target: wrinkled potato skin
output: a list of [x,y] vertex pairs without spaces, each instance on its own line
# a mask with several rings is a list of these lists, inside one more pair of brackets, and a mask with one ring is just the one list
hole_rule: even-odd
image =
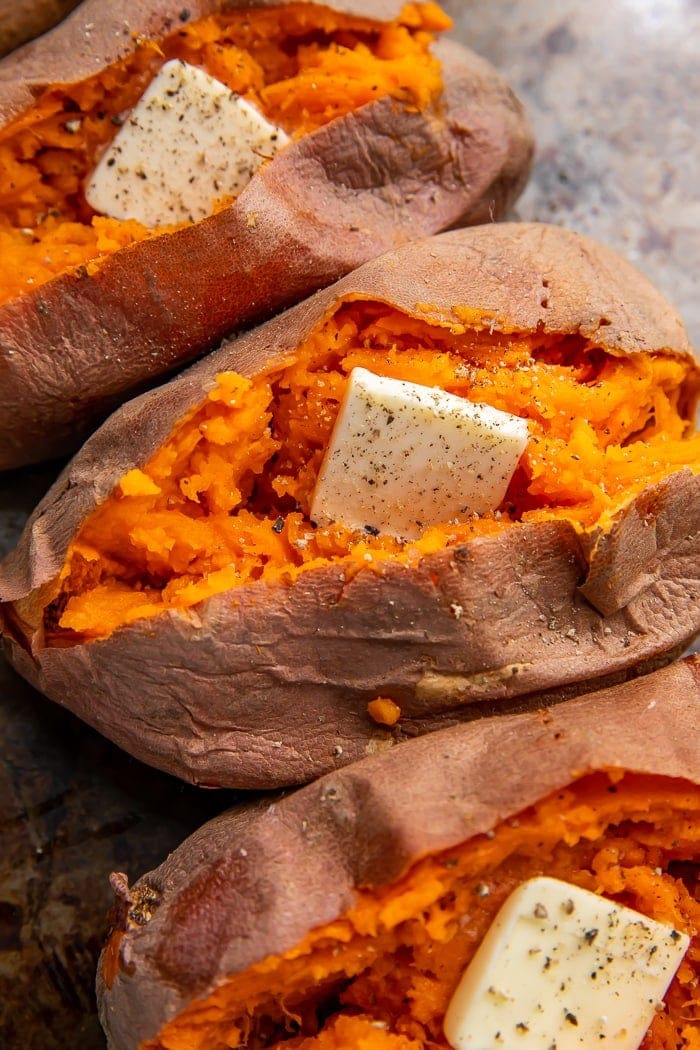
[[0,0],[0,58],[6,54],[49,29],[61,20],[78,4],[80,0]]
[[[488,719],[440,731],[330,775],[276,803],[239,807],[211,821],[189,838],[157,869],[121,891],[117,928],[124,929],[115,979],[106,987],[102,960],[97,974],[100,1016],[112,1050],[129,1050],[156,1033],[194,998],[203,997],[223,979],[241,972],[267,956],[291,949],[312,929],[336,919],[352,905],[355,888],[388,885],[425,854],[448,849],[493,826],[590,771],[618,768],[700,782],[700,665],[696,657],[618,687],[566,702],[551,710]],[[128,907],[147,887],[156,892],[153,917],[142,928],[123,920]]]
[[[229,343],[174,381],[122,407],[85,446],[35,511],[18,546],[0,570],[8,658],[27,679],[140,759],[194,782],[215,786],[265,788],[306,782],[383,745],[515,704],[527,707],[534,693],[556,699],[659,666],[679,653],[700,630],[700,478],[685,468],[645,490],[621,512],[609,532],[582,540],[566,521],[528,524],[428,556],[414,569],[388,563],[379,571],[364,568],[347,584],[338,564],[306,572],[290,587],[256,583],[213,597],[194,609],[123,627],[105,639],[66,648],[43,648],[40,618],[75,531],[95,506],[107,498],[123,473],[146,462],[190,407],[199,404],[221,370],[251,375],[295,349],[343,300],[376,299],[444,326],[454,321],[453,306],[467,305],[495,331],[583,333],[595,344],[620,355],[671,347],[689,357],[688,341],[677,315],[640,274],[609,250],[565,229],[529,224],[507,224],[457,231],[410,245],[369,264],[290,311]],[[377,727],[367,715],[367,703],[378,695],[389,696],[401,707],[402,719],[392,731]]]
[[[269,317],[403,241],[503,216],[524,186],[532,159],[532,135],[521,105],[493,67],[458,44],[442,41],[435,48],[443,63],[444,95],[435,111],[410,112],[388,97],[367,105],[292,144],[254,177],[233,206],[191,227],[125,248],[105,260],[95,275],[65,274],[0,307],[0,470],[72,452],[108,411],[172,370],[212,349],[227,335]],[[61,26],[0,64],[0,126],[22,112],[48,83],[75,82],[95,73],[95,56],[112,63],[133,46],[134,35],[159,36],[178,26],[182,3],[129,1],[114,5],[88,0]],[[327,5],[353,14],[392,19],[404,4],[390,0],[338,0]],[[192,19],[222,8],[249,6],[240,0],[225,4],[201,2],[186,5]]]

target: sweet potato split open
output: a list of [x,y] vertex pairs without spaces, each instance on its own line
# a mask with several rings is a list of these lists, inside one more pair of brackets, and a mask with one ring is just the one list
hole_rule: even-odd
[[[601,894],[691,935],[695,938],[643,1044],[644,1050],[700,1047],[700,1012],[696,990],[700,974],[700,905],[697,898],[700,856],[700,790],[680,780],[618,773],[589,775],[499,825],[494,832],[471,839],[454,849],[422,859],[391,886],[358,890],[354,907],[336,921],[310,932],[302,942],[282,955],[269,957],[193,1002],[145,1046],[150,1050],[283,1046],[323,1050],[354,1046],[369,1050],[417,1050],[447,1046],[442,1030],[443,1015],[459,980],[504,899],[527,878],[544,873]],[[164,976],[177,980],[188,955],[174,925],[172,937],[163,947],[157,964]],[[119,939],[117,932],[104,962],[107,984],[115,978]],[[208,887],[193,884],[189,891],[193,900]]]
[[434,3],[407,3],[400,18],[390,24],[344,15],[317,4],[293,3],[279,7],[238,9],[189,23],[184,9],[179,27],[163,40],[140,40],[130,54],[83,83],[50,86],[27,111],[4,128],[0,137],[0,305],[59,275],[85,265],[94,274],[102,259],[121,248],[158,233],[139,224],[95,215],[84,202],[83,185],[103,147],[113,138],[125,112],[134,105],[158,69],[168,60],[177,57],[200,67],[249,100],[296,138],[387,94],[402,103],[424,108],[441,93],[440,64],[429,52],[435,33],[450,27],[449,20]]
[[[302,573],[332,561],[341,562],[347,577],[368,566],[378,572],[388,559],[411,565],[429,553],[527,522],[564,518],[582,532],[602,525],[644,487],[684,467],[700,471],[700,438],[691,424],[697,390],[691,363],[676,355],[662,353],[615,356],[590,345],[580,336],[503,335],[478,327],[438,328],[377,303],[358,301],[342,304],[295,353],[251,379],[225,372],[205,401],[178,424],[164,446],[142,468],[127,472],[111,497],[88,517],[68,552],[59,594],[47,611],[46,624],[54,641],[107,636],[120,625],[173,608],[186,608],[214,594],[257,580],[289,584]],[[317,529],[308,517],[312,492],[349,372],[358,365],[384,375],[441,388],[528,419],[531,439],[501,508],[494,513],[428,528],[418,541],[405,544],[389,536],[348,530],[340,523]]]

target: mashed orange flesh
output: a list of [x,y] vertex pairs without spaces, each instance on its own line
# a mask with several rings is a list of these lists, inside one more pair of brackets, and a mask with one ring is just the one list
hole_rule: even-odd
[[[156,1040],[142,1044],[142,1050],[215,1050],[283,1046],[300,1050],[434,1050],[448,1047],[441,1027],[447,1006],[463,972],[507,896],[528,878],[545,874],[591,890],[692,936],[691,946],[642,1045],[643,1050],[700,1050],[700,789],[680,780],[618,773],[588,775],[496,827],[494,832],[476,837],[451,850],[422,859],[389,887],[358,890],[353,908],[336,921],[312,931],[300,944],[282,955],[268,957],[245,972],[225,981],[205,999],[196,1000],[163,1029]],[[516,1046],[516,1033],[505,1033],[504,1047]]]
[[[184,609],[215,594],[258,580],[288,584],[311,569],[341,562],[347,579],[362,568],[379,572],[387,559],[411,565],[433,552],[525,522],[565,519],[582,531],[603,525],[642,488],[684,467],[700,472],[700,437],[691,423],[698,379],[692,364],[677,355],[660,353],[610,356],[579,339],[441,329],[374,302],[354,302],[342,305],[293,355],[250,380],[233,373],[223,373],[203,404],[191,411],[144,467],[125,474],[111,497],[87,518],[68,553],[58,595],[46,614],[50,639],[107,637],[118,626],[174,608]],[[528,419],[531,438],[501,508],[495,513],[429,527],[417,542],[403,543],[389,536],[352,531],[339,524],[315,528],[308,515],[315,482],[351,369],[360,366],[382,375],[437,387]]]
[[366,103],[386,95],[413,106],[425,109],[441,92],[440,64],[428,50],[436,32],[449,28],[450,22],[435,3],[408,3],[397,21],[388,24],[344,15],[314,4],[293,3],[277,8],[247,8],[180,24],[178,30],[160,41],[139,40],[133,53],[82,83],[49,87],[29,109],[0,132],[0,305],[61,274],[85,265],[91,273],[103,258],[117,250],[157,233],[135,222],[96,216],[86,204],[82,187],[102,148],[115,136],[124,113],[134,105],[164,61],[179,58],[203,68],[250,101],[294,137],[305,134]]

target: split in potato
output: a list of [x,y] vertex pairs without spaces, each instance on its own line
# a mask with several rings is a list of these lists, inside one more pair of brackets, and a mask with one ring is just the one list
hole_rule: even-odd
[[[67,631],[80,638],[106,637],[117,627],[172,609],[191,607],[215,594],[259,580],[288,586],[307,571],[338,564],[348,583],[360,569],[380,568],[387,561],[410,567],[426,555],[459,546],[481,536],[493,536],[520,523],[564,520],[580,533],[606,528],[617,513],[650,485],[661,482],[685,466],[700,471],[700,435],[693,433],[692,423],[698,380],[693,362],[667,351],[626,356],[596,348],[580,335],[501,334],[455,322],[453,330],[432,326],[378,302],[344,302],[287,360],[249,378],[230,372],[219,374],[216,386],[142,469],[132,470],[121,479],[113,496],[86,521],[69,552],[59,593],[48,613],[49,633]],[[390,535],[349,529],[339,520],[320,528],[311,519],[310,506],[321,463],[352,368],[447,391],[528,420],[529,443],[501,507],[479,516],[466,506],[460,518],[428,527],[416,542],[404,543]],[[453,477],[452,485],[467,487],[469,478]]]
[[[697,661],[688,661],[618,688],[570,701],[549,712],[491,719],[439,732],[339,772],[284,799],[231,811],[204,826],[158,868],[129,887],[123,874],[116,878],[115,930],[102,957],[98,979],[102,1020],[115,1050],[139,1046],[153,1050],[193,1050],[218,1046],[320,1048],[364,1046],[378,1050],[414,1050],[449,1046],[443,1031],[443,1017],[462,975],[505,899],[529,878],[545,874],[616,901],[691,938],[690,946],[642,1046],[647,1050],[694,1045],[700,1018],[695,990],[700,966],[698,883],[700,859],[700,806],[697,710],[700,697]],[[568,1003],[586,1000],[590,1012],[607,992],[604,966],[589,996],[578,986],[555,989],[563,1019]],[[524,1034],[513,1025],[503,1032],[503,1046],[514,1046]],[[591,1013],[573,1015],[579,1032],[591,1030]],[[582,950],[590,953],[598,931],[590,930]],[[621,987],[620,996],[634,995],[633,987]],[[557,921],[566,932],[566,914]]]
[[[448,228],[501,217],[523,187],[532,158],[532,136],[520,103],[491,66],[459,45],[435,39],[450,23],[436,4],[365,0],[319,4],[204,0],[191,9],[167,0],[148,5],[132,0],[116,6],[86,0],[75,13],[35,45],[5,59],[0,70],[0,470],[71,452],[109,410],[183,364],[211,350],[226,336],[274,314],[398,243]],[[156,87],[163,70],[181,71],[177,85]]]
[[[531,706],[544,691],[554,698],[666,663],[699,632],[698,554],[700,542],[700,440],[693,426],[699,373],[677,315],[639,274],[602,247],[560,228],[512,224],[449,233],[390,253],[272,322],[233,341],[172,383],[123,408],[93,437],[37,511],[0,577],[5,635],[11,661],[45,693],[67,704],[138,757],[201,783],[245,787],[299,783],[397,740],[518,701]],[[464,513],[428,527],[408,543],[376,529],[351,530],[341,521],[315,527],[309,512],[318,471],[351,370],[357,366],[504,410],[527,423],[530,439],[501,505],[479,516],[471,513],[464,476],[446,482],[466,489]]]
[[[102,259],[133,243],[164,232],[133,221],[97,216],[85,201],[85,185],[101,153],[122,126],[156,72],[169,60],[178,59],[204,70],[236,94],[250,101],[271,121],[296,138],[385,95],[422,110],[438,99],[442,89],[440,63],[428,50],[437,32],[450,26],[436,5],[410,5],[396,21],[384,24],[307,3],[293,3],[270,8],[239,8],[190,21],[184,13],[171,33],[160,41],[144,39],[125,57],[78,84],[49,86],[31,107],[0,130],[0,305],[28,292],[56,276],[84,265],[95,275]],[[212,203],[212,213],[233,203],[221,198]]]

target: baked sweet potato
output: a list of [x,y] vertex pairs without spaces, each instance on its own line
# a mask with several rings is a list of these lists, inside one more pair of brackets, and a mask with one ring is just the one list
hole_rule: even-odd
[[[0,470],[73,451],[99,417],[161,376],[215,347],[225,335],[273,314],[404,240],[503,215],[522,187],[531,161],[532,137],[520,103],[490,65],[455,43],[431,43],[450,22],[435,4],[382,0],[336,0],[328,3],[200,0],[194,4],[129,0],[116,6],[90,0],[48,35],[5,60],[0,71]],[[225,193],[208,218],[172,226],[147,226],[133,219],[97,215],[86,202],[85,179],[164,60],[179,58],[203,69],[257,106],[292,142],[261,166],[238,196]]]
[[15,0],[0,0],[0,57],[49,29],[62,19],[72,8],[76,7],[79,0]]
[[[700,375],[678,316],[639,273],[607,249],[557,226],[505,224],[452,232],[389,253],[258,329],[232,341],[169,384],[121,408],[87,443],[33,514],[16,550],[0,568],[0,597],[8,657],[24,677],[139,758],[196,783],[247,788],[301,783],[392,742],[530,694],[583,690],[607,676],[625,677],[680,652],[700,629],[700,438],[693,424]],[[358,365],[453,392],[527,418],[531,440],[498,510],[431,527],[413,542],[335,524],[314,528],[309,516],[310,496],[350,370]]]
[[[462,972],[506,896],[527,878],[544,874],[590,889],[695,937],[643,1045],[644,1050],[696,1047],[700,1021],[697,986],[700,970],[700,905],[696,896],[700,874],[700,666],[695,658],[617,687],[564,702],[551,710],[491,718],[443,730],[328,776],[282,800],[240,807],[208,822],[156,869],[129,888],[125,874],[112,876],[117,895],[114,929],[97,971],[100,1014],[111,1048],[151,1050],[274,1046],[403,1050],[448,1047],[442,1028],[444,1012]],[[503,1046],[517,1046],[516,1033],[504,1033]]]

